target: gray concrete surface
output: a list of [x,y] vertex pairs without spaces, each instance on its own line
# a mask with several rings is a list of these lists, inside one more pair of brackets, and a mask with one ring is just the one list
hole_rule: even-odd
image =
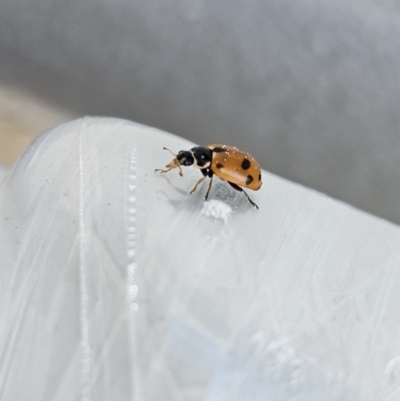
[[360,1],[286,0],[214,1],[119,1],[2,0],[0,17],[0,79],[35,90],[52,101],[84,113],[120,116],[162,128],[198,143],[221,142],[238,146],[252,153],[265,169],[328,194],[395,222],[400,223],[400,134],[400,41],[399,2]]

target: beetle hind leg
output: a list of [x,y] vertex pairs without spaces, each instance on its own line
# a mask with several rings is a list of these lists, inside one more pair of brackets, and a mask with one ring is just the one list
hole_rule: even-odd
[[240,192],[243,192],[246,197],[253,207],[259,209],[258,205],[253,201],[251,199],[248,195],[242,188],[235,184],[228,181],[229,184],[236,190]]

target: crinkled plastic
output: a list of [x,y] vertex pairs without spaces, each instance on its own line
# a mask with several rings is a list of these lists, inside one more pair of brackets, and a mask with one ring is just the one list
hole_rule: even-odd
[[192,146],[188,141],[151,128],[116,119],[86,118],[58,126],[35,140],[0,186],[0,325],[0,399],[4,401],[75,400],[161,401],[184,400],[228,401],[398,400],[400,388],[400,291],[400,228],[320,194],[264,172],[262,189],[250,194],[261,210],[254,210],[243,195],[216,178],[208,203],[204,203],[205,183],[192,195],[187,194],[201,175],[194,168],[184,168],[183,178],[175,170],[163,176],[153,170],[164,167],[173,157],[161,147],[177,151]]

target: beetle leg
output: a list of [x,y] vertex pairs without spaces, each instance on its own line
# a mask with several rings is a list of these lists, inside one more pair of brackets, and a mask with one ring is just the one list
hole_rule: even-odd
[[201,182],[203,182],[206,177],[203,176],[203,177],[198,180],[194,187],[190,192],[190,194],[193,194],[196,190],[198,186]]
[[169,167],[169,168],[165,170],[159,169],[155,169],[155,172],[159,172],[158,171],[162,173],[166,173],[170,171],[170,170],[174,168],[175,167]]
[[211,177],[210,179],[209,186],[207,192],[205,196],[205,200],[207,200],[211,189],[213,178],[213,174],[211,174],[210,177]]
[[258,209],[259,209],[258,205],[254,202],[252,201],[248,195],[242,188],[235,184],[228,181],[229,184],[236,190],[244,193],[248,200],[252,205]]
[[155,172],[160,171],[162,173],[166,173],[173,169],[177,167],[179,170],[179,175],[182,176],[183,176],[182,169],[180,165],[171,165],[169,164],[165,167],[169,167],[165,170],[159,169],[155,169]]

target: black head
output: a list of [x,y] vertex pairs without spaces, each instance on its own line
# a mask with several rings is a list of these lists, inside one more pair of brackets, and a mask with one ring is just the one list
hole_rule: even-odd
[[191,151],[185,151],[181,150],[177,155],[176,158],[179,162],[179,164],[185,166],[189,166],[193,164],[194,163],[194,159]]
[[212,152],[210,149],[202,147],[195,147],[191,149],[191,151],[195,160],[196,167],[201,168],[208,168],[210,165],[212,156]]

